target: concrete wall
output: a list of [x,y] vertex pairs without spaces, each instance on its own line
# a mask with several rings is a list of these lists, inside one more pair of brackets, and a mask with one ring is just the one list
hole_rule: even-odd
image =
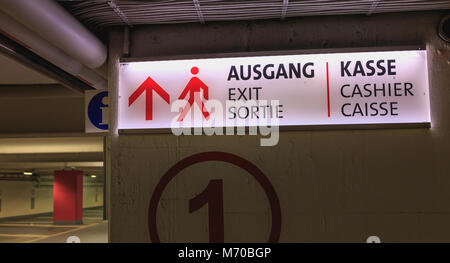
[[[44,213],[49,213],[53,212],[53,188],[52,184],[47,184],[37,187],[37,183],[22,181],[0,181],[0,197],[2,204],[0,214],[0,218],[20,216]],[[103,187],[90,185],[85,178],[84,182],[83,193],[83,208],[97,207],[103,205]],[[35,208],[31,209],[31,199],[33,196],[35,200]]]
[[[115,242],[149,242],[148,211],[151,195],[162,176],[177,162],[196,153],[215,151],[231,153],[246,159],[258,167],[268,178],[280,200],[282,217],[279,242],[364,242],[368,236],[377,235],[385,242],[450,242],[450,89],[450,47],[437,36],[436,29],[443,12],[417,12],[419,13],[381,14],[369,16],[309,17],[276,21],[268,21],[146,26],[133,28],[130,37],[130,56],[136,58],[211,53],[264,51],[298,49],[339,48],[425,44],[428,49],[432,129],[335,130],[282,132],[277,147],[259,147],[259,136],[191,136],[177,137],[170,134],[117,135],[114,124],[108,142],[108,173],[110,177],[110,241]],[[193,165],[179,173],[163,192],[157,211],[157,228],[161,242],[175,242],[208,241],[208,207],[204,206],[196,212],[189,213],[188,202],[204,190],[211,179],[223,179],[225,242],[267,242],[271,225],[270,207],[261,186],[244,170],[224,162],[212,161]],[[117,94],[117,58],[121,51],[121,31],[112,31],[110,47],[110,90],[112,98],[111,121],[116,117],[114,99]]]
[[102,206],[103,204],[103,182],[95,181],[98,179],[92,179],[88,177],[84,177],[83,184],[83,208],[95,207]]

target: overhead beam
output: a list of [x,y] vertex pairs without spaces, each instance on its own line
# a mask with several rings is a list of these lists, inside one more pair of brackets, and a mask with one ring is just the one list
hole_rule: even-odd
[[45,162],[103,162],[103,152],[85,152],[83,153],[50,153],[28,154],[0,154],[0,163],[3,163],[1,167],[4,167],[5,163],[13,163],[30,162],[34,163]]
[[40,155],[45,154],[86,153],[103,153],[103,137],[85,136],[87,137],[71,137],[37,138],[30,137],[28,138],[10,138],[0,139],[0,154],[31,154]]
[[96,170],[101,171],[103,168],[103,162],[81,162],[74,161],[70,162],[27,162],[5,163],[1,163],[0,172],[14,172],[20,171],[23,169],[35,169],[39,170],[54,169],[61,169],[66,168],[70,169],[72,167],[79,169],[83,168],[84,169]]
[[56,133],[11,133],[13,134],[0,133],[0,147],[1,145],[1,139],[5,139],[30,138],[60,138],[64,137],[68,138],[77,137],[103,137],[103,134],[95,133],[73,132],[58,132]]

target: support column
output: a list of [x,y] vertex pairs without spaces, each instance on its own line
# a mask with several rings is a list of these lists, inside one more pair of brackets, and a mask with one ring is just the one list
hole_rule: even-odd
[[53,220],[54,224],[82,224],[83,210],[82,211],[83,191],[83,171],[73,170],[66,171],[64,170],[59,171],[55,171],[54,176],[53,199]]
[[121,211],[116,208],[119,197],[116,190],[112,186],[119,176],[117,171],[120,166],[117,161],[120,155],[119,144],[119,138],[117,126],[118,112],[118,95],[119,73],[119,68],[120,58],[123,56],[124,50],[128,50],[125,53],[129,52],[128,48],[124,48],[126,40],[125,34],[126,30],[120,28],[116,28],[111,30],[109,34],[108,77],[109,116],[108,131],[108,135],[106,141],[106,155],[105,162],[106,174],[105,178],[106,182],[106,195],[108,226],[108,236],[109,242],[120,242],[121,240],[116,238],[116,234],[112,230],[120,227],[121,224],[120,219]]

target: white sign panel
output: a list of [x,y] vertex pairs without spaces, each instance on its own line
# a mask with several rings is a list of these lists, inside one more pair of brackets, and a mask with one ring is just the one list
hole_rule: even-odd
[[[280,126],[362,124],[423,123],[430,123],[429,94],[426,51],[413,50],[409,51],[340,53],[304,55],[285,55],[179,60],[136,62],[121,63],[119,79],[119,102],[118,129],[131,129],[171,128],[174,120],[185,121],[179,116],[186,116],[187,112],[202,108],[201,103],[212,101],[220,101],[224,107],[222,111],[214,111],[226,120],[244,119],[248,125],[250,119],[269,116],[278,120]],[[234,105],[226,102],[246,102],[252,101],[267,101],[266,105]],[[171,110],[171,105],[180,99],[184,99],[186,106],[175,111]],[[209,113],[205,105],[203,117],[207,119]],[[201,102],[194,101],[194,94],[201,98]],[[277,100],[277,104],[270,103]]]
[[89,90],[85,92],[85,132],[87,133],[106,132],[108,129],[108,91],[104,90]]

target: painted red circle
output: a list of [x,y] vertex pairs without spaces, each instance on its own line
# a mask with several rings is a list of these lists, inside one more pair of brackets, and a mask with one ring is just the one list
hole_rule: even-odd
[[171,180],[182,170],[194,164],[211,161],[221,161],[235,165],[247,171],[262,187],[267,197],[271,207],[272,225],[270,235],[268,241],[271,243],[278,242],[281,230],[281,209],[278,197],[272,185],[268,179],[259,168],[247,160],[234,154],[223,152],[204,152],[189,156],[175,164],[165,173],[156,186],[150,201],[148,212],[148,223],[150,238],[153,243],[159,243],[160,241],[157,229],[156,220],[157,210],[160,199],[164,190]]
[[191,73],[194,75],[196,75],[199,71],[198,67],[195,67],[195,66],[191,68]]

